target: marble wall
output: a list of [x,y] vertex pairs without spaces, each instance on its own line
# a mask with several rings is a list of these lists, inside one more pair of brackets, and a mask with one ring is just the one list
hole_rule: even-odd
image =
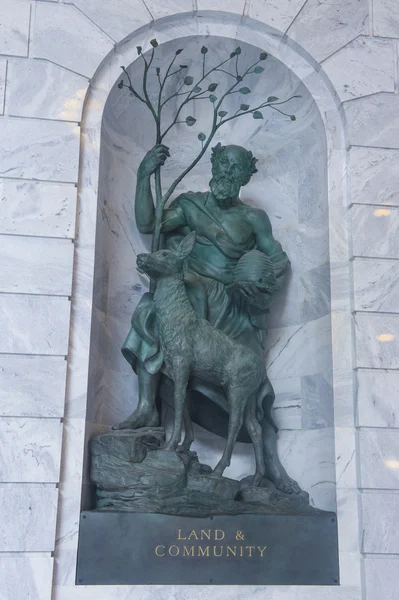
[[[218,598],[253,595],[274,599],[356,600],[395,599],[399,549],[395,526],[399,513],[396,397],[399,393],[397,280],[398,242],[398,143],[399,71],[398,67],[399,5],[395,0],[271,0],[172,0],[162,3],[151,0],[64,0],[2,0],[0,7],[0,250],[3,268],[0,278],[1,321],[0,350],[1,505],[5,513],[1,521],[0,571],[2,576],[0,598],[69,600],[200,597],[209,593]],[[85,435],[94,262],[94,241],[97,203],[101,120],[105,102],[119,74],[119,65],[133,63],[136,44],[145,47],[154,36],[166,41],[194,35],[215,35],[247,42],[268,51],[301,79],[319,108],[327,138],[331,309],[333,372],[327,383],[304,376],[303,387],[310,407],[301,415],[307,423],[332,421],[329,412],[315,413],[311,404],[329,383],[333,385],[337,512],[339,519],[341,581],[340,588],[252,588],[110,587],[101,590],[74,584]],[[320,292],[321,264],[302,283],[305,293]],[[280,398],[297,396],[296,381],[286,382],[280,389]],[[304,301],[300,306],[310,322],[313,308]],[[298,415],[289,416],[295,425]]]

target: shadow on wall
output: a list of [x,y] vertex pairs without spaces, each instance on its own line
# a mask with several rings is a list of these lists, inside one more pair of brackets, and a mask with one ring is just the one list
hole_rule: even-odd
[[[275,417],[279,427],[279,454],[289,472],[309,494],[317,507],[327,510],[336,510],[332,382],[332,359],[330,309],[327,182],[327,158],[324,126],[316,105],[307,89],[283,63],[270,56],[263,64],[265,70],[261,77],[252,74],[247,83],[253,93],[240,101],[259,104],[271,95],[284,99],[295,94],[303,96],[290,102],[290,111],[298,117],[295,122],[270,109],[263,111],[263,119],[255,120],[250,115],[230,122],[215,136],[215,142],[239,144],[251,150],[258,159],[258,172],[242,191],[242,200],[266,211],[271,221],[274,233],[291,260],[292,268],[286,287],[275,299],[270,318],[266,359],[269,376],[276,390]],[[137,404],[137,379],[120,350],[129,328],[132,313],[149,282],[135,270],[136,254],[149,250],[151,238],[138,233],[134,218],[134,195],[137,169],[144,155],[153,145],[155,138],[154,124],[145,106],[117,86],[117,81],[108,98],[103,117],[96,251],[86,440],[126,417]],[[209,129],[206,125],[212,112],[207,101],[192,103],[187,113],[197,120],[192,128],[182,123],[173,128],[165,141],[170,148],[171,158],[162,170],[165,189],[199,152],[198,134]],[[174,92],[188,73],[193,76],[201,67],[201,47],[205,44],[209,49],[209,61],[219,62],[237,47],[236,41],[217,37],[190,37],[161,45],[157,51],[158,61],[153,65],[163,70],[178,48],[185,48],[180,61],[188,66],[183,74],[170,79],[170,92]],[[196,446],[201,461],[215,466],[225,442],[196,426]],[[210,151],[176,190],[176,195],[186,190],[206,191],[210,177]],[[252,448],[245,444],[237,444],[231,465],[225,474],[237,478],[245,477],[255,469]],[[249,63],[258,59],[260,49],[247,44],[241,44],[243,60]],[[127,68],[134,83],[141,81],[141,58]],[[152,93],[158,93],[155,69],[151,77]],[[175,108],[172,100],[166,108],[166,121]],[[232,95],[229,100],[236,111],[237,99]],[[220,74],[220,87],[224,86],[224,74]]]

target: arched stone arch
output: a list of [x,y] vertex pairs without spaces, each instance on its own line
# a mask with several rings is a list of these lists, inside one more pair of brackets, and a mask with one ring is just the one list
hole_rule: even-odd
[[[87,484],[87,474],[82,473],[89,364],[90,336],[94,267],[101,125],[104,108],[109,92],[120,74],[120,64],[131,64],[137,58],[136,45],[148,49],[150,39],[156,37],[162,43],[170,40],[193,35],[215,35],[253,44],[265,50],[281,61],[303,81],[317,104],[325,126],[328,157],[328,191],[331,274],[332,338],[336,457],[336,470],[342,586],[335,591],[331,589],[327,598],[355,598],[359,591],[360,558],[357,542],[357,526],[356,470],[350,466],[350,459],[355,450],[355,431],[353,422],[351,296],[349,269],[349,241],[347,225],[346,167],[347,153],[346,127],[340,99],[322,68],[305,50],[283,33],[249,17],[243,21],[235,14],[209,11],[199,14],[182,14],[161,19],[134,32],[114,48],[103,61],[92,77],[84,107],[81,126],[81,149],[78,191],[79,195],[71,325],[64,441],[60,490],[59,524],[57,535],[56,600],[70,599],[75,569],[82,479]],[[74,588],[74,598],[90,598],[90,588]],[[281,592],[281,598],[297,598],[297,588]],[[303,598],[317,598],[311,588],[302,588]],[[116,588],[108,587],[109,598],[115,597]]]

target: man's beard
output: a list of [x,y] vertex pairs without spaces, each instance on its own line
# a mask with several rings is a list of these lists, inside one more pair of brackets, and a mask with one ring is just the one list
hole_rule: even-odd
[[232,199],[235,200],[238,196],[240,189],[240,184],[234,181],[225,176],[221,176],[217,177],[214,176],[209,183],[212,193],[221,205],[229,204],[228,200]]

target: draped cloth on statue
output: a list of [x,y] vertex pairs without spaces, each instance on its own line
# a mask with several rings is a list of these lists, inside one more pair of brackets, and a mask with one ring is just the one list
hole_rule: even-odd
[[[183,226],[164,234],[164,247],[173,250],[189,232],[194,230],[197,234],[195,246],[187,260],[184,271],[184,279],[187,293],[194,310],[231,338],[259,353],[263,353],[263,343],[267,326],[267,311],[251,307],[243,295],[233,288],[228,288],[233,281],[234,269],[239,259],[247,252],[256,247],[255,235],[251,235],[243,244],[237,245],[214,215],[208,210],[206,202],[208,194],[188,192],[180,196],[171,204],[171,208],[178,208],[183,213],[185,222]],[[135,371],[137,359],[142,362],[148,372],[153,374],[162,369],[163,357],[160,345],[156,314],[152,294],[145,292],[133,314],[130,330],[122,348],[123,355]],[[193,377],[190,382],[188,394],[191,399],[191,413],[194,421],[214,433],[224,436],[227,431],[227,403],[222,389]],[[271,414],[275,394],[267,377],[257,398],[257,417],[259,421],[265,419],[277,429]],[[276,273],[283,272],[288,261],[284,252],[278,246],[276,254],[269,256],[273,263]],[[164,374],[160,389],[161,395],[168,403],[172,403],[171,392],[173,385]],[[242,430],[239,441],[249,441],[248,435]]]

